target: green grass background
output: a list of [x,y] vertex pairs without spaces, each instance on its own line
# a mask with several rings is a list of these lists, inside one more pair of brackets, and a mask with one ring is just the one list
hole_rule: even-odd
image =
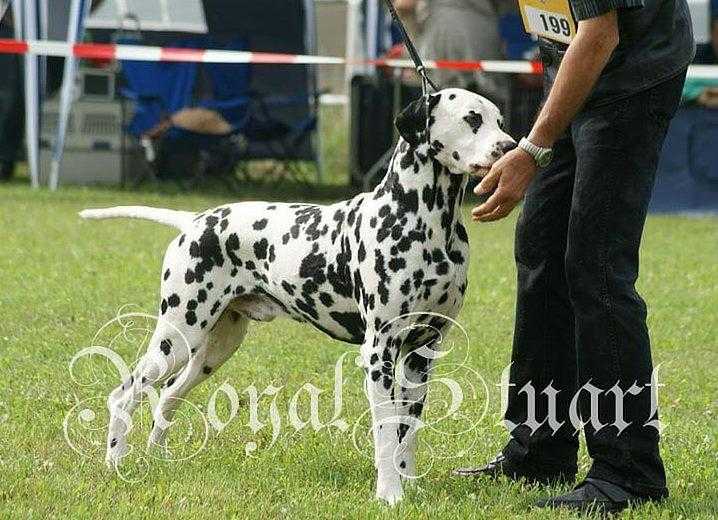
[[[205,409],[210,395],[225,381],[237,389],[241,402],[239,415],[220,433],[212,433],[204,450],[182,463],[150,460],[147,474],[136,483],[126,482],[104,466],[101,444],[82,457],[68,447],[63,434],[63,419],[78,400],[94,398],[97,417],[86,437],[103,442],[103,400],[117,378],[101,359],[80,362],[78,374],[89,377],[90,366],[97,370],[98,384],[84,387],[70,377],[69,361],[80,349],[91,345],[96,332],[126,304],[150,314],[156,310],[161,256],[174,231],[155,224],[133,221],[81,222],[76,213],[85,207],[121,204],[145,204],[198,210],[232,200],[258,199],[337,200],[345,195],[345,136],[341,129],[328,127],[341,118],[325,117],[329,183],[322,187],[254,185],[237,194],[222,193],[221,188],[190,194],[163,185],[132,191],[113,189],[65,187],[57,193],[30,190],[23,178],[0,188],[0,310],[0,516],[7,518],[312,518],[571,518],[570,513],[532,510],[533,500],[562,488],[542,489],[509,482],[455,480],[448,475],[453,467],[484,462],[500,449],[507,437],[499,422],[499,393],[496,385],[510,355],[515,283],[512,249],[515,216],[494,225],[469,225],[472,253],[469,291],[459,320],[469,336],[468,364],[484,377],[489,387],[488,416],[472,431],[459,436],[428,432],[423,438],[427,445],[420,452],[420,469],[428,474],[408,491],[404,501],[393,510],[373,501],[374,471],[366,450],[356,450],[350,434],[331,429],[296,431],[287,425],[290,397],[307,381],[324,390],[320,410],[324,420],[331,416],[334,363],[346,351],[343,418],[352,424],[366,411],[359,370],[351,362],[357,349],[334,341],[307,326],[285,321],[252,325],[245,344],[221,370],[188,398]],[[715,217],[650,216],[645,233],[640,288],[649,303],[655,364],[660,364],[662,420],[666,423],[662,448],[672,497],[661,506],[647,505],[622,514],[623,518],[716,518],[718,511],[718,221]],[[283,387],[276,401],[283,425],[279,439],[270,447],[271,427],[252,432],[244,388],[253,384],[260,390],[271,384]],[[191,421],[183,419],[171,444],[181,450],[196,445],[197,437],[183,438]],[[447,431],[458,432],[484,401],[471,402],[461,419],[443,421]],[[128,360],[135,354],[143,337],[136,335],[117,343],[116,350]],[[141,452],[148,429],[146,411],[137,415],[137,427],[131,438]],[[431,418],[442,415],[441,389],[432,394]],[[135,460],[126,471],[128,479],[142,475],[142,465]],[[269,399],[260,400],[261,420],[268,420]],[[583,449],[579,468],[585,473],[590,462]],[[244,453],[248,442],[258,443],[255,453]],[[107,344],[112,331],[99,338]]]

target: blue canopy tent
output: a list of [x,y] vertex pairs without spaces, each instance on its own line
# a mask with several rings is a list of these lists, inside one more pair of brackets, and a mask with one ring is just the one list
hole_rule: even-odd
[[[142,2],[108,0],[86,21],[89,0],[73,0],[73,19],[69,24],[70,29],[74,25],[77,38],[81,39],[85,25],[99,33],[139,27],[143,44],[258,51],[297,54],[314,54],[316,46],[316,26],[313,0],[285,0],[280,2],[260,3],[247,0],[226,1],[218,0],[184,0],[178,3],[167,0],[149,0]],[[321,165],[318,138],[318,99],[316,67],[308,65],[216,65],[204,66],[214,85],[214,104],[209,107],[230,118],[232,123],[245,140],[241,159],[278,159],[282,161],[309,161],[316,165],[317,177],[321,180]],[[273,130],[284,129],[285,133],[278,142],[264,135],[257,139],[256,123],[253,133],[242,127],[242,105],[248,97],[263,99],[262,110],[275,123]],[[70,92],[76,70],[74,59],[67,65],[60,121],[66,120],[72,96],[64,94]],[[56,143],[56,157],[51,178],[51,188],[57,188],[64,135],[61,124]],[[188,103],[192,87],[168,94],[175,102],[179,99]],[[143,61],[122,64],[130,71],[142,66]],[[192,64],[172,64],[184,68],[185,72],[197,66]],[[230,47],[226,42],[245,41],[241,46]],[[136,128],[139,122],[135,119],[130,126]],[[71,29],[68,34],[72,40],[73,33]],[[163,108],[181,108],[175,105]]]
[[[217,38],[224,39],[239,36],[247,40],[249,50],[259,52],[298,54],[316,54],[316,20],[313,0],[280,0],[257,2],[253,0],[203,0],[209,34]],[[296,65],[256,64],[251,66],[249,90],[259,98],[267,100],[272,119],[283,122],[297,130],[307,125],[316,129],[318,114],[318,86],[316,65]],[[312,131],[296,136],[287,159],[292,159],[316,162],[318,175],[321,180],[321,163],[319,155],[319,132]],[[276,144],[270,140],[252,139],[250,134],[246,154],[247,158],[266,159],[276,158],[278,151]]]

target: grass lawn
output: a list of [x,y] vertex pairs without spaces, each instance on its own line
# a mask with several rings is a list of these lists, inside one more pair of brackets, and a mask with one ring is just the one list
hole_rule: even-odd
[[[73,355],[92,344],[97,331],[126,305],[151,314],[156,310],[161,256],[174,231],[159,225],[135,221],[81,222],[76,213],[84,207],[134,203],[200,210],[226,201],[232,195],[132,192],[104,189],[65,188],[56,194],[31,190],[19,182],[0,188],[0,272],[4,281],[0,297],[0,516],[7,518],[134,517],[235,518],[317,517],[476,518],[567,518],[571,515],[531,510],[529,504],[549,491],[508,482],[460,481],[448,476],[451,468],[487,460],[501,448],[506,436],[499,424],[498,380],[509,359],[513,317],[515,274],[512,259],[514,217],[495,225],[469,226],[473,253],[467,299],[459,320],[470,338],[468,365],[480,373],[489,387],[488,414],[471,432],[459,434],[485,401],[480,395],[458,414],[439,423],[442,432],[427,432],[420,453],[420,470],[427,472],[399,506],[390,510],[373,500],[374,473],[362,427],[356,446],[350,431],[290,427],[288,411],[294,394],[307,382],[323,390],[319,413],[326,422],[331,416],[335,363],[345,351],[342,418],[352,427],[367,409],[360,385],[361,371],[352,363],[357,349],[334,341],[311,328],[291,322],[253,324],[242,348],[216,375],[190,395],[190,400],[206,411],[211,397],[224,381],[236,389],[241,409],[221,433],[212,431],[205,447],[195,456],[178,463],[149,459],[147,467],[135,456],[121,478],[103,465],[104,420],[102,400],[118,378],[102,357],[78,361],[75,382],[68,367]],[[718,219],[654,216],[649,219],[643,247],[641,289],[650,304],[649,322],[661,378],[662,420],[667,424],[662,445],[672,496],[662,507],[646,506],[622,515],[626,518],[716,518],[718,510]],[[260,398],[259,418],[265,427],[255,432],[249,425],[249,384],[261,391],[271,384],[281,388],[275,402],[281,422],[280,434],[273,445],[269,397]],[[78,401],[94,403],[95,421],[85,415],[86,432],[75,415],[69,423],[73,440],[84,432],[84,457],[70,449],[63,433],[63,420]],[[196,417],[182,414],[172,446],[189,453],[201,440]],[[135,330],[112,345],[129,362],[143,343],[143,335]],[[314,192],[284,189],[273,197],[308,199],[341,197],[337,186]],[[141,455],[149,428],[145,409],[131,438]],[[446,407],[439,387],[429,408],[430,417],[439,419]],[[240,199],[272,198],[270,190],[253,188],[240,195]],[[119,327],[103,332],[94,344],[108,346]],[[222,417],[229,417],[228,399],[220,394],[216,405]],[[582,451],[581,472],[588,470],[589,458]],[[308,416],[306,393],[298,409]],[[96,369],[96,384],[91,385],[90,369]]]

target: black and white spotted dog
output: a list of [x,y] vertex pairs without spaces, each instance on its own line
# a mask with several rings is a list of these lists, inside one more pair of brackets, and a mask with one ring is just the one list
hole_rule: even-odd
[[[244,338],[250,320],[267,321],[282,316],[309,323],[334,338],[360,345],[372,415],[377,472],[376,496],[392,504],[402,499],[402,479],[415,476],[415,430],[396,418],[420,418],[432,356],[412,355],[412,350],[436,339],[436,332],[447,328],[450,322],[435,315],[454,318],[460,310],[467,285],[468,239],[460,212],[468,174],[482,174],[515,143],[502,129],[502,118],[497,107],[484,98],[461,89],[447,89],[410,104],[395,121],[401,136],[384,181],[373,191],[330,206],[257,202],[230,204],[199,213],[140,207],[122,207],[82,211],[82,218],[95,219],[122,217],[147,219],[179,228],[180,234],[167,248],[162,268],[160,316],[147,351],[130,378],[109,395],[110,416],[107,451],[107,463],[115,465],[126,452],[126,422],[149,385],[165,383],[153,414],[155,420],[148,444],[162,446],[167,428],[179,400],[229,359]],[[425,320],[427,327],[402,335],[397,316],[423,312],[435,313]],[[398,380],[393,366],[401,355],[406,359],[402,381]]]

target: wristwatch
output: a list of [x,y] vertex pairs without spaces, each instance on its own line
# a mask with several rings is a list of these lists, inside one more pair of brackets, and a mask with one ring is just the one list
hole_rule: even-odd
[[518,147],[532,156],[538,167],[542,168],[548,166],[551,162],[554,154],[553,149],[540,147],[534,144],[525,137],[519,141]]

